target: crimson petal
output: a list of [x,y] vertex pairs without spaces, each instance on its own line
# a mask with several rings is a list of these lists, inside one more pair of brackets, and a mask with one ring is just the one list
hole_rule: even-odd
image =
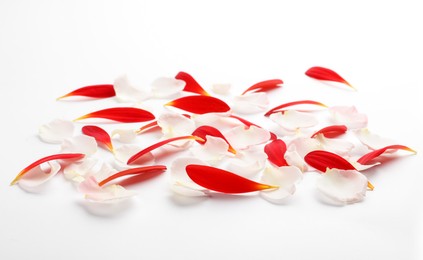
[[304,159],[309,165],[322,172],[325,172],[327,168],[331,169],[334,168],[344,170],[356,170],[356,168],[344,158],[336,154],[329,152],[321,150],[317,150],[309,153],[304,157]]
[[82,87],[71,92],[58,98],[57,99],[57,100],[68,97],[75,96],[81,96],[93,98],[105,98],[112,97],[116,95],[114,88],[114,86],[110,84],[102,84],[100,85],[94,85]]
[[183,91],[195,93],[207,96],[210,96],[210,94],[206,92],[194,78],[189,74],[185,72],[179,72],[175,77],[175,79],[177,79],[185,81],[186,84],[183,90]]
[[416,151],[406,146],[402,145],[392,145],[379,149],[375,150],[364,155],[356,161],[359,163],[364,165],[368,163],[370,161],[383,154],[385,151],[390,150],[403,150],[411,152],[416,153]]
[[236,154],[236,151],[227,140],[221,132],[217,129],[211,126],[204,125],[197,128],[192,134],[193,136],[197,136],[203,139],[202,141],[198,140],[196,141],[202,144],[203,144],[207,141],[206,136],[208,135],[221,138],[229,145],[228,151],[234,154]]
[[157,165],[155,166],[146,166],[134,168],[129,169],[121,171],[112,175],[98,183],[100,187],[113,180],[120,177],[131,175],[138,175],[151,172],[164,171],[168,168],[167,167],[163,165]]
[[295,101],[286,103],[278,106],[271,109],[267,112],[266,111],[265,116],[269,116],[271,114],[275,113],[280,112],[285,108],[297,105],[315,105],[324,107],[328,107],[326,105],[320,102],[315,101],[311,100],[301,100],[299,101]]
[[113,152],[114,150],[111,140],[110,135],[103,129],[97,126],[92,125],[88,125],[81,128],[82,132],[82,133],[88,136],[94,137],[98,143],[105,145],[109,151]]
[[268,80],[260,82],[257,83],[245,90],[241,95],[243,95],[247,93],[248,92],[263,92],[267,91],[280,87],[281,84],[283,84],[283,81],[279,79],[275,79],[271,80]]
[[331,126],[325,127],[314,133],[311,137],[312,138],[319,134],[323,134],[326,138],[333,138],[343,134],[347,131],[347,127],[344,125],[333,125]]
[[289,166],[284,157],[285,154],[287,149],[286,145],[284,141],[280,139],[277,139],[265,145],[264,150],[268,157],[268,160],[275,165],[279,167],[284,166]]
[[310,77],[318,80],[331,81],[337,82],[345,84],[354,89],[355,88],[337,73],[334,71],[330,69],[322,67],[316,66],[312,67],[305,72],[306,75]]
[[165,104],[165,106],[171,106],[193,113],[200,114],[211,113],[215,112],[217,113],[227,112],[231,109],[225,102],[217,98],[210,96],[205,96],[199,95],[201,96],[188,96],[177,99]]
[[115,108],[110,108],[97,111],[89,113],[74,120],[75,121],[83,119],[92,118],[100,118],[112,120],[124,123],[128,123],[141,122],[149,121],[155,119],[154,115],[148,111],[142,109],[131,107],[117,107]]

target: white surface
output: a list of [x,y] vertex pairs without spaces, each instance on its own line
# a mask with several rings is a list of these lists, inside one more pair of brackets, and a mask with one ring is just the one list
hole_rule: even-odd
[[[421,123],[422,101],[422,49],[421,26],[423,22],[418,1],[295,1],[247,1],[211,1],[204,3],[191,1],[0,1],[0,69],[2,136],[0,187],[0,259],[73,259],[90,257],[94,259],[391,259],[422,259],[418,247],[422,245],[421,208],[422,133],[417,126]],[[374,132],[415,148],[420,154],[399,159],[373,171],[369,177],[377,188],[361,203],[344,207],[333,207],[320,202],[316,195],[313,175],[306,176],[292,199],[285,205],[273,205],[259,197],[219,196],[197,203],[182,203],[173,196],[168,186],[166,173],[136,187],[140,194],[136,199],[120,208],[120,214],[102,216],[104,209],[91,207],[61,178],[55,178],[41,194],[32,194],[8,185],[15,175],[30,162],[57,151],[57,146],[41,143],[36,136],[38,127],[56,118],[73,119],[85,112],[104,107],[112,101],[72,102],[56,102],[55,98],[83,85],[113,82],[114,78],[124,73],[146,86],[159,76],[173,76],[181,70],[191,73],[208,91],[213,83],[230,83],[242,90],[256,82],[272,78],[281,78],[286,82],[278,97],[270,96],[273,105],[298,99],[315,99],[331,105],[353,104],[369,116],[369,128]],[[346,91],[317,83],[304,76],[305,69],[317,65],[333,68],[357,88],[358,92]]]

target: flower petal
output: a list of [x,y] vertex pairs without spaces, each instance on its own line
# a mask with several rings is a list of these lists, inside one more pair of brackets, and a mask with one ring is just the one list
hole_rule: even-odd
[[162,165],[155,165],[153,166],[146,166],[133,168],[124,170],[116,173],[104,179],[98,183],[99,187],[103,186],[111,181],[124,176],[133,175],[139,175],[147,173],[156,172],[162,172],[166,170],[166,166]]
[[202,145],[191,148],[191,152],[199,159],[208,163],[211,165],[215,165],[222,160],[222,159],[231,154],[228,152],[229,146],[226,141],[219,137],[210,136],[206,136],[207,141]]
[[311,137],[312,138],[319,134],[323,134],[325,138],[333,138],[343,134],[346,133],[347,129],[348,128],[344,125],[332,125],[323,128],[315,132]]
[[208,190],[198,185],[191,180],[188,176],[185,169],[188,164],[208,165],[197,158],[193,157],[181,157],[183,158],[178,158],[173,161],[170,167],[170,176],[171,188],[173,192],[180,195],[193,197],[204,196],[208,194]]
[[175,79],[181,80],[185,81],[186,84],[183,90],[187,92],[189,92],[196,93],[201,95],[210,96],[200,85],[190,74],[180,71],[175,77]]
[[272,80],[268,80],[260,82],[257,83],[245,90],[241,95],[243,95],[247,93],[248,92],[255,92],[268,91],[282,86],[279,86],[283,84],[283,81],[279,79],[274,79]]
[[337,73],[334,71],[330,69],[322,67],[316,66],[312,67],[305,72],[306,75],[310,77],[318,80],[331,81],[337,82],[345,84],[354,89],[355,88]]
[[119,202],[123,200],[129,199],[131,197],[135,196],[137,193],[133,191],[127,190],[121,186],[116,184],[112,185],[109,185],[105,187],[100,187],[94,176],[91,176],[82,182],[79,186],[79,191],[85,194],[85,198],[97,202]]
[[322,146],[323,146],[324,150],[332,152],[342,156],[347,155],[348,155],[350,151],[354,148],[354,144],[346,140],[330,138],[326,138],[323,134],[319,134],[314,138],[319,141]]
[[74,120],[75,121],[90,118],[99,118],[111,120],[119,122],[126,123],[143,122],[153,120],[155,119],[154,115],[148,111],[139,108],[131,107],[117,107],[113,108],[109,108],[89,113]]
[[123,143],[131,143],[136,140],[137,135],[137,131],[132,129],[116,129],[112,131],[112,137],[116,136],[116,135],[118,136],[118,140]]
[[277,188],[277,186],[273,186],[265,184],[255,182],[230,172],[221,169],[203,165],[189,164],[191,165],[186,166],[186,171],[188,175],[194,182],[203,187],[215,191],[225,193],[243,193],[263,190]]
[[252,114],[262,112],[267,109],[269,102],[268,98],[266,93],[260,93],[262,92],[258,93],[251,93],[234,97],[233,102],[233,111],[242,114]]
[[284,166],[282,167],[267,167],[265,170],[261,179],[261,182],[270,184],[271,185],[279,186],[279,188],[274,190],[265,190],[260,192],[262,197],[270,202],[278,204],[283,202],[288,197],[294,194],[296,190],[296,184],[302,180],[303,176],[301,171],[297,167],[293,166]]
[[185,81],[173,78],[161,77],[153,81],[151,85],[152,87],[152,93],[154,97],[159,98],[163,98],[170,97],[176,94],[181,92],[184,88],[186,84]]
[[139,102],[148,99],[151,95],[145,91],[135,88],[130,82],[127,76],[123,75],[119,77],[114,81],[114,88],[116,92],[116,98],[121,102]]
[[224,134],[226,138],[229,142],[236,150],[241,149],[245,149],[251,146],[262,144],[268,141],[271,136],[269,132],[265,129],[256,126],[252,126],[247,129],[243,126],[238,126],[233,128]]
[[303,112],[299,112],[295,110],[285,110],[287,111],[276,113],[274,113],[269,116],[269,118],[280,126],[284,129],[288,131],[296,131],[300,129],[301,128],[306,128],[314,126],[318,124],[317,120],[312,114]]
[[347,126],[348,129],[358,129],[363,128],[367,126],[368,120],[367,115],[358,112],[355,106],[335,106],[329,108],[329,112],[331,113],[333,121],[337,124],[341,124]]
[[68,138],[64,140],[61,146],[61,153],[81,153],[87,155],[85,156],[89,156],[93,154],[97,151],[97,143],[95,139],[95,138],[89,136],[83,135],[79,135],[71,138]]
[[220,83],[218,84],[213,84],[212,87],[212,91],[217,94],[224,95],[228,95],[230,92],[231,86],[230,84]]
[[[237,120],[243,124],[248,128],[251,126],[255,126],[259,128],[263,128],[262,127],[251,122],[245,119],[235,115],[232,114],[227,117],[229,117]],[[277,138],[277,135],[271,132],[270,131],[271,138],[269,139],[274,140],[278,139]]]
[[65,120],[57,119],[56,119],[44,125],[43,125],[39,128],[39,132],[38,134],[41,140],[48,143],[60,144],[63,140],[72,136],[74,131],[74,127],[73,122]]
[[296,101],[285,103],[281,105],[275,107],[271,109],[267,112],[266,111],[265,116],[269,116],[274,113],[281,112],[285,110],[287,110],[285,109],[292,106],[303,105],[314,105],[323,107],[327,107],[326,105],[320,102],[315,101],[311,100],[299,100],[301,101]]
[[29,187],[29,188],[38,186],[46,182],[56,175],[60,170],[61,166],[58,162],[54,161],[48,161],[48,162],[41,164],[37,165],[36,167],[32,168],[26,172],[24,176],[21,176],[18,183],[20,187],[26,188],[24,187]]
[[287,150],[287,147],[284,141],[280,139],[277,139],[265,145],[264,150],[268,157],[268,160],[275,165],[279,167],[284,166],[288,166],[288,164],[285,159],[285,154]]
[[366,193],[368,180],[364,175],[357,171],[353,170],[347,170],[331,169],[320,175],[316,183],[319,191],[334,202],[339,203],[349,204],[359,202],[363,200]]
[[247,149],[239,151],[236,156],[236,157],[232,159],[228,162],[227,169],[232,172],[241,176],[246,177],[251,177],[260,172],[264,169],[266,162],[267,156],[262,149],[255,147],[251,147]]
[[114,149],[109,134],[103,129],[97,126],[92,125],[82,126],[82,133],[88,136],[94,137],[98,144],[104,145],[107,149],[113,153]]
[[374,150],[382,148],[390,145],[394,145],[396,141],[385,138],[384,138],[378,135],[371,133],[368,128],[363,128],[357,131],[356,130],[356,134],[361,143]]
[[105,98],[112,97],[116,95],[113,85],[109,84],[102,84],[100,85],[94,85],[82,87],[71,92],[58,98],[57,99],[57,100],[73,96],[80,96],[92,98]]
[[223,134],[217,129],[211,126],[204,125],[199,127],[192,132],[192,135],[200,137],[203,141],[199,140],[196,141],[202,144],[204,144],[207,140],[207,136],[211,136],[215,137],[220,138],[225,141],[228,145],[228,151],[234,154],[236,154],[236,151],[230,144]]
[[199,95],[200,96],[188,96],[177,99],[167,103],[165,106],[172,106],[189,112],[198,114],[213,113],[221,113],[230,111],[230,107],[223,101],[215,97]]
[[356,161],[359,163],[365,165],[370,161],[378,157],[384,153],[388,150],[403,150],[411,152],[415,154],[416,154],[416,151],[406,146],[402,145],[392,145],[376,150],[373,151],[364,155]]
[[[118,168],[128,168],[127,161],[135,154],[141,150],[141,148],[137,145],[123,145],[115,149],[115,153],[114,154]],[[148,152],[134,162],[134,164],[154,164],[155,160],[154,155],[150,152]]]
[[317,151],[312,151],[305,156],[304,158],[307,163],[314,168],[322,172],[324,172],[328,169],[333,169],[333,168],[337,169],[346,170],[356,170],[354,166],[345,159],[338,155],[333,153],[321,150],[315,150]]
[[95,165],[97,164],[98,160],[96,159],[90,158],[86,158],[86,159],[67,165],[63,170],[64,176],[66,179],[77,183],[80,183],[85,180],[85,177],[89,175]]
[[181,114],[172,112],[163,112],[158,118],[157,123],[160,127],[164,138],[171,138],[179,136],[187,135],[195,130],[195,123],[189,118]]

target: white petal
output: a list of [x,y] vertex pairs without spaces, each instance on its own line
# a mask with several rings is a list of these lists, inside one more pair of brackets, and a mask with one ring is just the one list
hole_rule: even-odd
[[151,95],[145,91],[136,88],[130,83],[128,77],[125,75],[123,75],[114,80],[114,87],[116,94],[116,98],[121,102],[139,102],[148,99]]
[[136,139],[137,135],[136,131],[132,129],[117,129],[112,131],[112,137],[116,136],[116,135],[118,136],[118,140],[123,143],[130,143],[134,141]]
[[323,149],[322,145],[318,141],[313,138],[308,138],[300,137],[291,141],[288,145],[287,150],[285,154],[285,159],[289,165],[298,167],[302,172],[308,171],[308,164],[304,160],[304,156],[310,152],[315,150],[319,150]]
[[61,169],[61,165],[56,161],[49,161],[31,169],[19,180],[18,184],[23,188],[27,187],[30,188],[38,186],[46,182],[56,175],[59,171]]
[[170,138],[180,136],[186,136],[191,134],[195,130],[195,126],[194,122],[190,119],[178,113],[172,112],[163,112],[157,120],[158,125],[160,126],[163,134],[163,138],[167,139]]
[[81,153],[86,155],[87,156],[94,154],[97,150],[97,143],[95,139],[93,137],[85,135],[79,135],[74,137],[65,139],[62,144],[61,147],[61,152],[64,153]]
[[95,178],[92,176],[83,181],[79,186],[79,191],[85,194],[86,199],[98,202],[119,202],[123,200],[128,199],[133,196],[137,194],[136,192],[128,190],[119,185],[114,184],[103,187],[99,186]]
[[368,164],[364,165],[359,163],[356,161],[348,160],[355,168],[356,170],[361,172],[362,171],[369,169],[373,167],[382,164],[379,162],[377,162],[373,164]]
[[221,138],[212,136],[206,136],[207,140],[205,144],[196,146],[191,149],[192,154],[199,159],[208,163],[211,165],[215,165],[221,161],[224,157],[232,155],[228,151],[229,146],[226,141]]
[[[116,165],[119,168],[123,169],[133,167],[139,167],[139,165],[130,166],[126,164],[130,157],[142,150],[142,148],[136,145],[124,145],[115,149],[114,153]],[[138,165],[139,164],[154,164],[155,159],[154,158],[153,154],[150,152],[141,157],[140,159],[136,161]]]
[[261,179],[262,184],[263,183],[280,187],[274,190],[265,190],[260,192],[261,196],[265,199],[273,203],[280,203],[284,201],[288,197],[295,193],[296,189],[295,185],[301,181],[303,177],[302,172],[297,167],[293,166],[273,167],[271,166],[266,168]]
[[229,84],[223,83],[219,83],[217,84],[213,84],[212,87],[212,91],[217,94],[224,95],[228,95],[230,93],[231,85]]
[[354,144],[346,140],[331,138],[327,138],[322,134],[318,134],[315,138],[318,140],[325,150],[330,152],[335,153],[341,156],[344,156],[348,154],[354,148]]
[[262,144],[266,142],[270,139],[270,132],[265,129],[254,126],[250,126],[247,130],[243,124],[242,126],[238,126],[233,128],[224,134],[225,137],[228,141],[236,150],[241,149],[245,149],[251,146]]
[[367,125],[368,120],[367,115],[358,112],[355,106],[335,106],[330,108],[329,109],[330,114],[331,113],[333,121],[337,124],[346,125],[348,129],[358,129],[365,128]]
[[[195,123],[195,127],[199,128],[198,127],[206,125],[215,127],[216,128],[222,132],[226,129],[230,129],[235,125],[233,124],[229,124],[225,120],[228,114],[226,113],[205,113],[207,114],[198,115],[196,114],[192,115],[192,119]],[[235,124],[238,125],[240,124]]]
[[283,113],[282,112],[274,113],[269,116],[269,118],[280,126],[284,129],[290,131],[296,131],[300,129],[301,128],[306,128],[314,126],[318,124],[318,122],[316,118],[313,114],[304,112],[300,112],[295,110],[288,110]]
[[90,171],[87,176],[94,177],[96,180],[101,181],[105,179],[118,172],[118,171],[109,164],[107,163],[103,163],[100,169],[97,171],[96,172]]
[[45,142],[50,143],[61,144],[64,139],[72,137],[74,130],[74,126],[73,122],[65,120],[57,119],[56,119],[44,125],[43,125],[39,128],[39,132],[38,134],[41,140]]
[[164,77],[160,77],[153,81],[151,85],[152,89],[152,93],[154,97],[159,98],[161,98],[170,97],[182,91],[186,84],[185,81],[173,78]]
[[251,177],[256,174],[263,170],[265,166],[267,158],[267,155],[262,148],[251,147],[246,150],[241,150],[237,152],[235,159],[230,159],[227,166],[227,169],[232,172],[245,177]]
[[247,93],[247,94],[234,97],[233,104],[233,111],[243,114],[252,114],[262,112],[267,109],[269,102],[268,98],[266,93],[260,92],[256,93]]
[[202,197],[207,196],[208,192],[207,190],[201,190],[193,188],[192,187],[188,185],[188,186],[178,182],[175,182],[170,184],[170,189],[176,194],[177,194],[189,197]]
[[357,131],[356,130],[356,134],[361,143],[362,143],[370,148],[374,150],[382,148],[391,145],[395,144],[396,142],[390,139],[384,138],[378,135],[372,133],[366,128],[364,128]]
[[295,146],[292,146],[287,149],[287,150],[284,157],[288,164],[292,166],[294,166],[298,168],[303,172],[305,172],[308,170],[308,166],[304,160],[303,157],[301,157],[295,149]]
[[365,196],[367,188],[367,184],[368,180],[364,175],[357,171],[353,170],[346,170],[330,169],[320,176],[317,181],[317,187],[319,191],[334,202],[339,203],[344,203],[346,204],[358,202],[363,200]]
[[194,157],[183,157],[177,159],[173,161],[170,167],[170,179],[172,190],[177,193],[181,195],[192,196],[197,196],[202,194],[206,196],[206,190],[202,187],[193,182],[189,177],[186,172],[186,166],[190,164],[207,165],[206,163]]
[[64,172],[64,176],[65,178],[74,182],[79,183],[83,181],[96,164],[98,160],[96,159],[88,158],[86,159],[81,161],[75,162],[66,166],[63,171]]

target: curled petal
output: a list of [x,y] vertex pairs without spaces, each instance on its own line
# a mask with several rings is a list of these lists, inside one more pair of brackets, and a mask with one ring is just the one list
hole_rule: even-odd
[[97,151],[97,144],[95,138],[94,138],[90,136],[82,135],[78,135],[80,136],[75,136],[71,138],[68,138],[64,140],[61,146],[61,152],[64,153],[81,153],[86,155],[89,156],[93,154]]
[[75,121],[90,118],[99,118],[111,120],[119,122],[126,123],[143,122],[153,120],[155,119],[154,115],[148,111],[139,108],[129,107],[117,107],[113,108],[109,108],[89,113],[74,120]]
[[104,187],[100,187],[95,177],[91,176],[83,181],[78,188],[80,192],[85,194],[85,198],[97,202],[116,202],[124,200],[134,196],[137,194],[136,192],[127,190],[123,187],[115,184]]
[[269,118],[280,126],[284,129],[288,131],[296,131],[301,128],[306,128],[314,126],[318,124],[317,120],[313,115],[309,113],[299,112],[295,110],[287,110],[287,111],[276,113],[271,114]]
[[198,143],[204,144],[207,140],[207,136],[211,136],[220,138],[226,142],[228,146],[228,151],[234,154],[236,154],[236,151],[230,144],[223,134],[217,129],[211,126],[209,126],[203,125],[205,126],[201,126],[196,129],[192,133],[193,136],[197,136],[204,140],[204,141],[197,140]]
[[73,135],[74,130],[74,126],[72,122],[67,120],[55,119],[47,124],[43,125],[39,128],[39,132],[38,134],[41,140],[48,143],[52,143],[57,144],[61,143],[64,139],[69,138]]
[[113,85],[109,84],[104,84],[100,85],[96,85],[86,86],[75,90],[69,93],[58,98],[57,99],[57,100],[73,96],[80,96],[92,98],[105,98],[112,97],[116,95]]
[[328,169],[332,169],[332,168],[344,170],[356,170],[354,166],[345,159],[338,155],[333,153],[321,150],[316,150],[318,151],[312,151],[305,156],[304,158],[307,163],[314,168],[322,172],[325,172],[327,168]]
[[185,81],[176,79],[174,78],[161,77],[153,81],[152,86],[152,93],[154,97],[160,98],[164,98],[169,97],[176,94],[180,92],[184,89],[185,85]]
[[357,171],[361,172],[371,168],[375,166],[382,164],[378,162],[372,164],[368,164],[364,165],[350,159],[348,161],[354,166]]
[[265,170],[261,179],[261,182],[270,184],[271,185],[279,186],[279,188],[274,190],[265,190],[260,192],[262,197],[270,202],[275,203],[281,203],[288,197],[294,194],[296,190],[296,184],[302,180],[303,176],[301,171],[297,167],[293,166],[284,166],[282,167],[267,167]]
[[20,178],[18,183],[20,187],[26,188],[24,187],[29,187],[29,188],[38,186],[46,182],[56,175],[59,171],[61,169],[61,165],[58,162],[54,161],[49,161],[44,164],[41,164],[31,169],[25,173],[25,175]]
[[285,160],[287,161],[288,165],[297,167],[299,169],[303,172],[305,172],[308,170],[308,166],[301,155],[296,151],[296,147],[294,146],[289,146],[285,155]]
[[268,80],[260,82],[257,83],[245,90],[242,94],[243,95],[247,93],[248,92],[263,92],[267,91],[280,87],[283,83],[283,81],[279,79],[274,79],[272,80]]
[[133,175],[138,175],[153,172],[162,172],[166,170],[166,166],[162,165],[156,165],[152,166],[146,166],[133,168],[124,170],[116,173],[104,179],[98,183],[99,187],[103,186],[111,181],[124,176]]
[[112,131],[112,137],[118,136],[118,140],[123,143],[131,143],[136,139],[137,135],[137,131],[132,129],[116,129]]
[[[231,114],[230,116],[229,114],[229,117],[237,120],[243,124],[248,128],[251,126],[256,126],[254,127],[262,128],[262,127],[251,122],[245,119],[235,115]],[[274,140],[278,139],[277,138],[277,135],[271,132],[270,131],[271,138],[269,139]]]
[[233,128],[224,134],[229,142],[236,150],[241,149],[245,149],[251,146],[262,144],[268,141],[271,136],[269,132],[265,129],[256,126],[252,126],[246,129],[242,126],[238,126]]
[[157,122],[158,121],[153,121],[139,128],[136,132],[138,134],[140,134],[150,130],[152,130],[156,128],[160,128]]
[[82,126],[82,133],[88,136],[94,137],[96,141],[100,144],[104,145],[109,151],[113,152],[114,150],[109,134],[103,129],[97,126],[92,125]]
[[186,167],[186,171],[188,175],[194,182],[203,187],[215,191],[225,193],[243,193],[263,190],[277,188],[277,186],[274,186],[255,182],[230,172],[217,168],[201,165],[191,164]]
[[157,123],[160,127],[164,138],[171,138],[185,135],[190,133],[195,130],[195,125],[193,121],[189,118],[181,114],[172,112],[166,112],[161,114],[158,118]]
[[319,191],[334,202],[337,203],[349,204],[359,202],[363,200],[366,193],[368,180],[364,175],[359,172],[355,170],[351,170],[329,169],[325,173],[320,175],[316,183]]
[[186,196],[205,196],[208,190],[197,184],[190,179],[187,174],[186,170],[186,166],[190,164],[207,165],[206,163],[197,158],[193,157],[181,157],[183,158],[178,158],[171,163],[170,169],[171,185],[172,191],[178,194]]
[[287,150],[287,147],[284,141],[280,139],[277,139],[265,145],[264,150],[268,157],[268,160],[275,165],[279,167],[284,166],[288,166],[288,164],[285,159],[285,154]]
[[285,154],[285,158],[287,162],[289,165],[298,167],[300,170],[304,172],[308,170],[308,166],[304,160],[304,156],[310,152],[316,150],[318,150],[322,148],[321,144],[316,140],[312,138],[296,138],[289,143],[287,151]]
[[59,154],[56,154],[44,157],[32,163],[28,166],[21,170],[15,178],[11,183],[11,185],[13,185],[17,183],[21,178],[31,170],[39,166],[44,163],[55,160],[79,160],[85,157],[85,155],[80,153],[63,153]]
[[325,127],[315,132],[311,137],[312,138],[318,135],[318,134],[322,134],[327,138],[333,138],[343,134],[346,133],[347,129],[348,128],[344,125],[330,125],[332,126]]
[[200,85],[190,74],[180,71],[175,77],[175,79],[182,80],[186,83],[184,88],[182,89],[185,91],[207,96],[210,96]]
[[251,147],[241,151],[237,154],[235,158],[230,160],[227,166],[228,170],[244,177],[248,177],[253,176],[263,170],[265,166],[266,162],[267,156],[262,149],[258,149],[255,147]]
[[318,80],[331,81],[337,82],[345,84],[354,89],[355,88],[337,73],[334,71],[330,69],[322,67],[316,66],[317,67],[312,67],[305,72],[306,75],[310,77]]
[[233,111],[238,113],[245,114],[252,114],[262,112],[267,109],[269,102],[268,98],[266,93],[250,93],[248,94],[234,97],[233,104]]
[[212,91],[217,94],[224,95],[228,95],[230,93],[231,85],[229,84],[225,84],[219,83],[221,84],[213,84],[212,87]]
[[230,107],[223,101],[215,97],[207,96],[199,95],[201,96],[188,96],[177,99],[167,103],[165,106],[172,106],[184,110],[188,112],[199,114],[212,113],[222,113],[230,111]]
[[265,116],[269,116],[274,113],[281,112],[282,112],[287,109],[286,108],[294,106],[303,105],[312,105],[324,107],[328,107],[324,104],[323,103],[311,100],[299,100],[301,101],[296,101],[285,103],[271,109],[267,112],[266,111]]
[[385,138],[381,137],[378,135],[372,133],[366,128],[364,128],[357,131],[356,130],[356,134],[361,143],[374,150],[382,148],[390,145],[394,145],[395,141]]
[[384,153],[388,150],[403,150],[411,152],[415,154],[416,154],[416,151],[406,146],[402,145],[392,145],[376,150],[375,150],[364,155],[356,161],[359,163],[365,165],[372,160],[378,157]]
[[207,141],[200,146],[198,146],[191,148],[191,152],[199,159],[208,163],[211,165],[214,165],[221,161],[226,156],[230,155],[230,153],[228,153],[229,146],[227,142],[221,138],[212,136],[206,136]]
[[327,138],[322,134],[318,134],[315,138],[319,141],[322,146],[323,146],[324,150],[332,152],[341,155],[347,155],[354,148],[354,144],[346,140],[339,139]]
[[367,125],[368,120],[367,115],[358,112],[355,106],[335,106],[328,109],[331,114],[333,119],[335,123],[344,125],[349,129],[360,129],[366,127]]
[[97,163],[97,159],[88,158],[84,159],[85,160],[75,162],[66,166],[63,170],[64,176],[66,179],[77,183],[80,183],[85,180],[85,177],[89,175],[93,168]]
[[[132,156],[141,150],[140,146],[134,145],[123,145],[115,149],[115,153],[114,154],[116,161],[117,164],[119,168],[126,168],[128,167],[127,162]],[[134,162],[134,164],[154,164],[155,159],[152,153],[148,152]]]
[[151,95],[145,91],[135,88],[130,82],[127,76],[123,75],[119,77],[114,81],[114,88],[116,92],[116,96],[119,101],[122,102],[139,102],[148,99]]

